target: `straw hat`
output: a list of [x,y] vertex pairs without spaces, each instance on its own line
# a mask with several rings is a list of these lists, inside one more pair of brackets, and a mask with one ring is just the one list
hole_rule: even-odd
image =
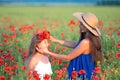
[[101,34],[98,28],[97,27],[98,23],[98,19],[97,18],[94,14],[90,13],[82,13],[76,12],[74,13],[73,14],[74,18],[75,17],[82,22],[85,27],[96,36],[100,36]]

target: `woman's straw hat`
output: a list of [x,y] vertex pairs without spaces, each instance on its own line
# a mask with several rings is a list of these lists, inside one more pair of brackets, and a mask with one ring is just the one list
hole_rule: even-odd
[[97,18],[94,14],[90,13],[82,13],[77,12],[73,13],[73,16],[77,18],[79,21],[80,19],[80,23],[81,21],[85,27],[96,36],[100,36],[101,34],[98,28],[97,27],[98,23],[98,19]]

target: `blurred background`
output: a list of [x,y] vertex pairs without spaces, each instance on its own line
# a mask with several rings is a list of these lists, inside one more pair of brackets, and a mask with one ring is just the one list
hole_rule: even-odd
[[76,5],[74,4],[83,4],[96,5],[113,5],[111,6],[116,5],[120,5],[120,0],[0,0],[0,4],[4,4],[2,5],[9,4],[16,4],[16,5],[18,4],[22,4],[27,5],[25,4],[30,5],[57,5],[60,4],[58,5],[66,4],[71,5],[72,4]]
[[[79,21],[75,19],[72,15],[75,12],[85,12],[83,13],[91,12],[95,14],[98,18],[99,19],[98,28],[100,29],[101,33],[102,45],[103,43],[104,57],[105,57],[102,66],[99,66],[101,70],[99,70],[100,72],[96,75],[96,79],[99,80],[120,80],[120,27],[120,0],[0,0],[0,80],[27,80],[29,73],[26,69],[25,64],[25,60],[30,42],[31,39],[33,35],[42,31],[42,30],[46,30],[50,31],[51,35],[59,39],[61,39],[71,41],[78,41],[79,39]],[[67,76],[67,69],[69,62],[64,61],[49,57],[49,58],[51,62],[53,71],[53,75],[51,76],[52,80],[66,80]],[[59,54],[67,54],[73,50],[50,42],[49,50],[50,50]]]

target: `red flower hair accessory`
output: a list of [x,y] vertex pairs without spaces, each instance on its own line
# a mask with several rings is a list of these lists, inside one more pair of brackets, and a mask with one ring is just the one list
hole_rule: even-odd
[[39,32],[38,39],[44,40],[42,39],[50,39],[50,32],[48,31],[44,31],[40,33]]

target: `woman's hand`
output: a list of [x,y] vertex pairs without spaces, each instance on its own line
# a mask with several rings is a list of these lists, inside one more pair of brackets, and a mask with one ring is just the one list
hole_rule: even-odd
[[50,39],[52,42],[56,42],[56,39],[52,36],[50,36]]
[[44,54],[48,55],[49,53],[48,49],[47,48],[41,49],[40,49],[36,47],[36,50],[41,53]]

